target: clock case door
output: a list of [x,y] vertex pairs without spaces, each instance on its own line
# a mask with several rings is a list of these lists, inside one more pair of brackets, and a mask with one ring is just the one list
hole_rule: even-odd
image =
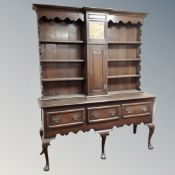
[[107,14],[102,13],[88,12],[86,14],[86,21],[87,37],[86,35],[87,41],[87,78],[88,76],[87,83],[87,93],[89,96],[100,95],[106,95],[107,93]]

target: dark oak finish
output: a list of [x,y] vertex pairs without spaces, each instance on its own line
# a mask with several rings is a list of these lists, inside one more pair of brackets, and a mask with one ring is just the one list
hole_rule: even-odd
[[87,108],[88,112],[88,121],[89,123],[98,122],[111,120],[115,120],[119,118],[120,116],[121,118],[121,109],[119,105],[108,105],[110,106],[105,106],[95,107]]
[[146,13],[140,13],[121,11],[115,11],[111,9],[105,9],[85,7],[81,8],[67,7],[36,4],[32,6],[37,11],[38,23],[39,48],[40,60],[41,86],[42,96],[38,99],[41,109],[42,128],[40,130],[40,134],[42,142],[42,150],[41,154],[45,154],[46,164],[43,171],[49,171],[49,165],[48,148],[51,139],[56,137],[57,134],[66,135],[71,132],[76,133],[81,130],[83,133],[92,129],[100,133],[102,150],[101,158],[105,160],[105,142],[110,130],[115,126],[120,128],[124,125],[132,125],[134,135],[137,130],[137,126],[141,123],[147,124],[149,129],[148,144],[148,148],[152,150],[151,139],[154,131],[153,116],[155,96],[142,92],[140,88],[140,80],[141,76],[140,71],[141,57],[140,59],[141,48],[141,29]]
[[88,47],[88,51],[89,53],[87,59],[88,57],[88,66],[87,64],[88,70],[88,76],[87,74],[88,80],[88,95],[94,95],[107,94],[107,80],[106,69],[107,65],[106,56],[106,49],[105,45],[91,45],[89,46]]
[[53,128],[69,126],[83,124],[85,121],[85,111],[82,107],[82,109],[76,109],[60,111],[48,112],[47,113],[47,128]]

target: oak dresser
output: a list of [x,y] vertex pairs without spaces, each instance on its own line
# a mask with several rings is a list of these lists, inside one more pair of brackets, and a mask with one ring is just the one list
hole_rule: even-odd
[[41,154],[45,154],[46,164],[43,171],[49,171],[48,147],[51,139],[55,138],[57,134],[66,135],[70,132],[77,133],[79,130],[84,132],[93,129],[101,134],[102,142],[102,151],[101,158],[106,159],[104,148],[106,137],[114,126],[121,127],[124,125],[132,125],[134,134],[136,133],[137,125],[143,123],[147,125],[149,129],[148,142],[148,148],[152,150],[151,139],[155,127],[153,121],[155,96],[143,92],[140,88],[141,48],[141,28],[146,13],[135,12],[117,11],[110,9],[105,9],[85,7],[81,8],[57,6],[34,4],[33,7],[37,14],[39,44],[41,88],[42,95],[39,99],[39,103],[41,108],[41,116],[42,126],[40,130],[40,134],[42,141],[42,150]]

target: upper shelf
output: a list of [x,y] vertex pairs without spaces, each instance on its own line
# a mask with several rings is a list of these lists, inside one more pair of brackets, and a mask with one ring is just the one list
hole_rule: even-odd
[[44,78],[43,77],[42,82],[51,82],[64,81],[78,81],[86,79],[83,77],[71,77],[69,78]]
[[40,44],[81,44],[85,42],[82,40],[64,40],[56,41],[52,41],[40,40],[40,42],[39,40]]
[[40,60],[40,62],[45,63],[68,63],[72,62],[73,63],[81,63],[85,61],[86,60],[80,59],[70,59],[62,60],[64,59],[57,60],[51,59],[53,60],[45,59],[44,60]]
[[108,79],[116,79],[129,78],[138,78],[141,76],[137,74],[132,74],[130,75],[118,75],[108,76]]
[[142,43],[139,41],[108,41],[108,44],[123,44],[123,45],[127,44],[131,44],[140,45]]
[[[82,40],[64,40],[54,41],[40,40],[40,42],[39,40],[40,44],[81,44],[85,42]],[[142,43],[139,41],[108,41],[108,44],[119,44],[126,45],[124,44],[128,45],[126,44],[132,44],[139,45]]]
[[134,59],[136,58],[128,58],[126,59],[108,59],[108,62],[134,62],[132,61],[137,62],[138,62],[142,60],[139,58]]

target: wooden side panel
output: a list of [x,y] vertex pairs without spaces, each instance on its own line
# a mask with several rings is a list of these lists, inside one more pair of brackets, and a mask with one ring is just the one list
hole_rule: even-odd
[[84,81],[60,81],[58,82],[44,82],[43,85],[43,95],[45,96],[62,95],[66,95],[79,94],[83,94],[84,92]]
[[134,59],[138,58],[139,55],[137,54],[138,52],[138,46],[136,45],[117,45],[113,44],[115,45],[108,45],[108,59],[130,59],[128,58]]
[[82,77],[84,76],[83,72],[82,68],[83,70],[83,65],[79,63],[43,63],[42,66],[42,78],[69,78],[78,77]]
[[130,41],[139,41],[140,40],[139,35],[139,27],[135,25],[129,25],[127,28],[127,40]]
[[128,75],[137,74],[138,72],[137,73],[137,68],[138,62],[109,62],[108,65],[108,74],[109,76],[120,75]]
[[41,54],[41,60],[64,60],[79,59],[83,59],[82,56],[82,50],[83,50],[81,45],[71,44],[40,44]]
[[91,95],[95,95],[106,94],[107,92],[107,73],[106,66],[107,68],[106,51],[106,46],[104,45],[89,45],[88,48],[88,85],[88,94]]
[[54,21],[56,20],[49,21],[45,21],[41,20],[39,24],[40,24],[39,40],[40,39],[42,41],[50,41],[69,40],[81,40],[81,27],[82,23],[80,22],[75,22],[71,23],[68,21]]
[[45,18],[48,20],[51,20],[59,18],[60,20],[64,20],[68,19],[72,21],[76,21],[79,20],[84,21],[84,15],[81,11],[80,13],[80,9],[76,10],[78,9],[74,8],[74,12],[72,9],[54,8],[56,7],[52,8],[48,8],[48,6],[36,5],[37,6],[38,18],[40,19],[44,17]]
[[131,24],[122,24],[124,23],[115,24],[111,22],[109,22],[108,25],[108,41],[138,41],[140,40],[139,36],[140,34],[139,25]]
[[108,79],[108,90],[111,91],[115,91],[126,90],[130,90],[137,89],[137,86],[138,78],[122,78],[124,79],[120,78],[122,79]]

